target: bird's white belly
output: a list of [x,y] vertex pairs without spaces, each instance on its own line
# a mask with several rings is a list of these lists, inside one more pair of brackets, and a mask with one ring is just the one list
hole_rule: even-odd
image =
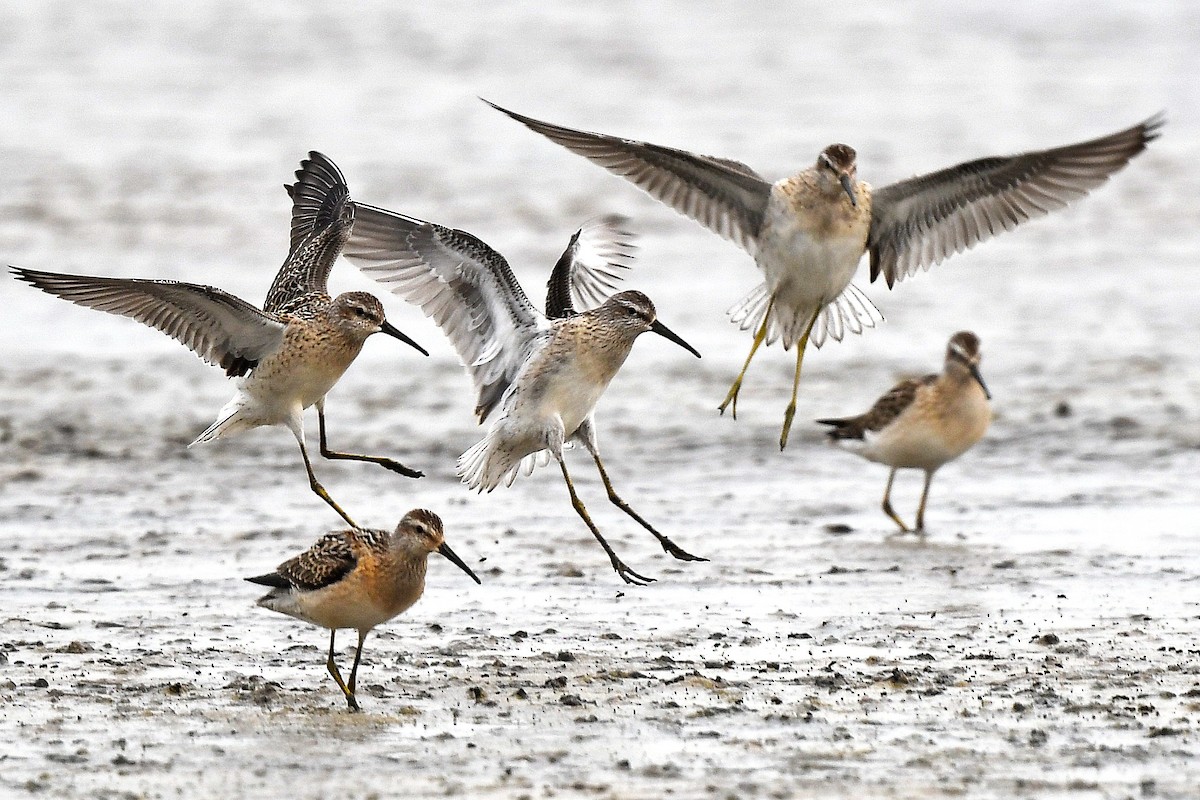
[[275,368],[274,364],[266,363],[241,380],[239,392],[252,400],[260,415],[274,423],[284,421],[296,408],[306,409],[325,396],[337,382],[345,371],[345,367],[340,365],[306,363],[302,361],[294,361],[283,368]]
[[990,412],[981,393],[977,402],[973,397],[955,412],[942,417],[932,415],[907,419],[903,415],[879,433],[867,433],[861,453],[867,459],[898,468],[913,468],[933,471],[964,454],[982,437],[990,419]]
[[790,310],[797,316],[810,317],[820,308],[835,300],[850,283],[863,252],[864,237],[852,235],[816,239],[789,219],[771,227],[771,235],[762,238],[756,260],[765,277],[777,309]]
[[966,448],[957,448],[934,432],[922,426],[904,428],[890,428],[878,433],[867,433],[861,454],[869,460],[899,468],[912,468],[933,471],[962,454]]

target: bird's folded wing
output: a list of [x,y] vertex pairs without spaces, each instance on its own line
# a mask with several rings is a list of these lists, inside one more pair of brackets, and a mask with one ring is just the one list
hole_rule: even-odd
[[221,366],[230,376],[243,375],[282,345],[286,322],[274,315],[261,311],[245,301],[213,287],[171,281],[112,278],[51,273],[11,267],[17,277],[46,292],[86,307],[129,317],[159,330],[184,344],[209,363]]
[[983,158],[876,189],[872,201],[872,221],[868,240],[872,282],[882,273],[890,285],[1000,232],[1064,206],[1099,186],[1145,148],[1146,144],[1157,137],[1165,121],[1161,113],[1126,130],[1089,141],[1013,156]]
[[348,532],[331,532],[323,536],[306,551],[280,564],[276,572],[297,588],[310,591],[320,589],[335,583],[354,569],[357,559]]
[[359,203],[356,223],[344,254],[364,272],[419,308],[442,329],[473,378],[480,399],[476,410],[481,420],[487,416],[521,367],[538,332],[547,328],[550,322],[533,307],[501,255],[473,235],[372,206]]
[[634,183],[655,198],[754,254],[756,250],[756,236],[761,228],[772,185],[746,165],[739,162],[607,135],[577,130],[540,121],[508,110],[489,102],[491,106],[569,150],[588,159]]
[[623,228],[629,222],[626,218],[614,214],[591,220],[583,225],[573,236],[554,268],[547,284],[546,316],[552,319],[566,317],[600,304],[612,294],[623,277],[622,273],[630,268],[633,255],[633,234]]

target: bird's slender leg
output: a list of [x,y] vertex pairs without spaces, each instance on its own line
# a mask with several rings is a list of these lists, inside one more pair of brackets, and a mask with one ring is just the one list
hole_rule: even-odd
[[925,480],[923,490],[917,514],[915,531],[919,534],[924,534],[924,517],[927,500],[934,472],[928,471],[925,474]]
[[797,343],[797,355],[791,400],[785,411],[785,416],[780,441],[781,452],[786,446],[791,426],[795,415],[797,397],[803,359],[812,330],[820,314],[821,309],[819,307],[810,320],[801,339]]
[[370,630],[358,630],[358,644],[355,657],[349,679],[347,684],[350,694],[354,695],[356,691],[356,676],[360,661],[363,649],[363,645]]
[[302,424],[298,421],[298,413],[288,424],[295,437],[300,449],[312,491],[324,500],[353,528],[359,528],[356,524],[340,506],[336,503],[317,479],[311,465],[305,444]]
[[708,559],[690,554],[674,543],[666,536],[659,532],[619,497],[614,488],[596,450],[589,448],[611,502],[623,511],[656,537],[665,552],[680,560],[691,561],[708,561]]
[[419,478],[424,476],[423,472],[409,468],[397,461],[385,457],[329,451],[327,444],[325,418],[322,400],[317,403],[321,455],[328,459],[354,460],[374,463],[406,477]]
[[331,629],[331,633],[330,646],[327,663],[327,669],[339,687],[343,692],[349,707],[353,711],[359,711],[360,709],[352,689],[347,687],[338,669],[334,659],[334,651],[335,645],[336,629]]
[[627,583],[637,585],[645,585],[655,580],[641,575],[633,571],[618,557],[597,528],[577,494],[561,454],[555,454],[569,491],[573,506],[607,554],[614,569],[621,578]]
[[893,468],[890,473],[886,486],[882,504],[882,509],[891,519],[897,523],[903,533],[907,533],[911,531],[907,526],[895,512],[890,502],[890,495],[894,479],[897,469]]
[[765,339],[774,300],[773,296],[769,301],[760,326],[755,335],[752,346],[742,368],[722,403],[719,407],[719,412],[723,414],[727,406],[732,403],[731,415],[736,421],[737,401],[741,386],[749,366],[757,350]]

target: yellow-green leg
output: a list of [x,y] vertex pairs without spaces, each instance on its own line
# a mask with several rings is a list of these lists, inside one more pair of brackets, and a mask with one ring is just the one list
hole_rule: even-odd
[[[344,681],[338,669],[334,659],[334,651],[335,645],[336,629],[331,629],[331,633],[330,646],[327,663],[327,669],[343,693],[351,711],[359,711],[360,708],[355,697],[353,689],[348,687]],[[357,667],[357,658],[354,666]],[[360,641],[360,654],[361,652],[361,639]]]
[[790,430],[796,411],[797,397],[803,359],[811,332],[822,309],[818,308],[810,320],[801,339],[796,343],[797,353],[791,400],[785,411],[784,423],[780,439],[780,449],[783,450],[786,446]]
[[910,528],[904,523],[894,510],[890,502],[890,495],[894,479],[897,469],[893,468],[890,473],[886,486],[882,504],[882,509],[893,521],[897,523],[902,532],[906,533],[910,532]]
[[756,333],[751,349],[739,374],[732,385],[724,400],[719,407],[719,411],[723,414],[727,406],[732,403],[731,415],[736,421],[737,400],[740,389],[749,366],[757,350],[765,339],[771,313],[773,306],[774,298],[768,301],[767,309],[764,314],[762,323]]
[[656,580],[641,575],[633,571],[618,557],[597,528],[576,492],[563,459],[559,454],[557,458],[569,491],[573,506],[607,554],[614,569],[621,578],[627,583],[637,585],[645,585]]

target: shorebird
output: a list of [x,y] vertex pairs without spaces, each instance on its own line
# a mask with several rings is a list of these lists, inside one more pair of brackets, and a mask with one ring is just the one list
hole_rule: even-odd
[[630,255],[629,234],[620,229],[625,220],[612,216],[593,221],[576,232],[551,273],[545,316],[531,304],[502,255],[471,234],[362,204],[358,221],[345,252],[350,260],[405,299],[421,307],[446,334],[472,376],[477,393],[476,415],[480,423],[499,410],[485,438],[458,458],[458,474],[471,489],[492,491],[501,483],[510,486],[521,469],[527,474],[552,457],[558,462],[574,508],[608,555],[613,568],[626,582],[644,584],[651,580],[629,569],[605,540],[578,496],[562,455],[565,443],[580,442],[592,456],[611,502],[653,534],[667,553],[681,560],[704,560],[684,551],[640,516],[615,491],[602,462],[597,445],[593,408],[623,363],[639,335],[651,330],[699,356],[698,352],[657,320],[654,305],[641,291],[622,291],[587,312],[576,309],[613,288]]
[[381,301],[366,292],[347,292],[331,298],[327,291],[327,278],[353,227],[355,208],[339,169],[327,157],[312,151],[296,173],[296,185],[287,188],[294,199],[290,251],[271,287],[262,310],[218,288],[182,282],[59,274],[10,266],[15,276],[48,293],[80,305],[132,318],[163,332],[187,346],[208,363],[222,367],[228,376],[240,378],[235,396],[221,409],[216,420],[188,446],[262,425],[285,425],[297,440],[312,490],[330,505],[349,525],[356,525],[316,479],[305,446],[302,410],[315,405],[318,412],[320,451],[325,458],[367,461],[414,479],[424,474],[389,458],[331,451],[327,445],[323,399],[360,352],[367,337],[382,331],[429,355],[422,347],[386,321]]
[[[957,332],[949,341],[942,373],[902,381],[879,399],[869,411],[856,417],[816,420],[821,424],[833,426],[826,434],[837,444],[849,445],[862,457],[891,467],[882,503],[883,511],[905,532],[923,533],[925,508],[933,475],[943,465],[959,457],[982,438],[990,422],[989,393],[978,367],[981,358],[979,338],[971,331]],[[894,511],[889,500],[896,471],[903,468],[922,469],[926,474],[914,530],[910,529]]]
[[[366,637],[373,628],[393,618],[412,606],[423,594],[429,554],[438,552],[464,571],[478,584],[480,579],[445,542],[442,519],[433,512],[417,508],[404,516],[393,532],[357,528],[325,534],[305,552],[280,564],[273,572],[244,580],[273,588],[257,601],[257,605],[331,630],[327,669],[342,691],[351,710],[360,710],[355,694],[357,673]],[[358,644],[348,682],[343,680],[334,658],[336,631],[344,627],[358,630]]]
[[730,404],[735,419],[741,383],[759,346],[781,340],[785,351],[797,347],[791,402],[785,412],[779,447],[785,448],[794,413],[804,351],[810,339],[818,347],[828,338],[840,341],[846,330],[856,333],[874,325],[877,310],[850,281],[864,252],[870,253],[870,281],[882,275],[890,289],[895,283],[1022,222],[1063,207],[1106,181],[1158,136],[1165,120],[1161,113],[1123,131],[1084,142],[1011,156],[981,158],[875,189],[856,178],[856,150],[844,144],[831,144],[818,155],[815,165],[772,184],[741,162],[550,124],[483,101],[563,147],[632,182],[657,199],[744,248],[754,258],[766,281],[729,310],[733,322],[755,333],[749,355],[719,409],[723,413]]

